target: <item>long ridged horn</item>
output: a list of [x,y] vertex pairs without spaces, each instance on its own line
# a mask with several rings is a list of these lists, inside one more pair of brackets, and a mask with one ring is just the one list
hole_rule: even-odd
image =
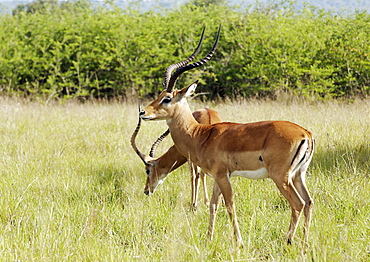
[[200,66],[208,62],[212,57],[217,47],[218,43],[220,37],[221,25],[220,25],[216,39],[214,44],[211,50],[207,55],[207,56],[200,60],[200,61],[181,67],[176,70],[174,74],[172,74],[167,87],[167,92],[172,92],[176,82],[177,78],[184,72],[189,70]]
[[203,29],[200,40],[197,47],[191,56],[190,56],[185,60],[178,63],[173,64],[168,67],[165,72],[164,82],[163,84],[165,89],[169,88],[168,87],[169,81],[170,81],[172,72],[177,69],[186,65],[193,60],[199,52],[203,41],[205,29],[204,27]]
[[[134,132],[131,137],[131,145],[133,149],[134,149],[136,153],[141,159],[144,163],[145,165],[149,164],[146,162],[148,161],[150,157],[144,154],[137,148],[135,140],[141,126],[141,118],[139,117],[138,123],[136,128]],[[139,103],[139,113],[141,112],[140,105]]]
[[150,157],[154,157],[154,153],[159,143],[163,141],[163,139],[167,137],[170,132],[168,128],[153,144],[150,151],[149,155]]

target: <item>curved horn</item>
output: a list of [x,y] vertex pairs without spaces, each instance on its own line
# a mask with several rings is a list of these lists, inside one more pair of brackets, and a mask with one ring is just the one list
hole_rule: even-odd
[[163,139],[167,137],[170,132],[168,128],[153,144],[150,151],[149,155],[150,157],[154,157],[154,153],[156,149],[156,148],[161,141],[163,141]]
[[186,65],[193,60],[200,50],[204,36],[205,28],[203,28],[203,29],[199,43],[197,47],[191,56],[190,56],[185,60],[175,64],[170,65],[166,70],[163,84],[166,90],[168,88],[169,80],[170,82],[172,72],[177,69]]
[[[150,158],[148,156],[144,154],[137,148],[135,140],[141,126],[141,118],[139,117],[138,123],[136,128],[134,132],[131,137],[131,145],[133,149],[134,149],[136,153],[141,159],[144,163],[146,165],[148,164],[146,160]],[[139,105],[139,114],[141,110],[140,107],[140,103]]]
[[220,25],[216,39],[214,44],[211,50],[207,55],[207,56],[200,60],[200,61],[178,68],[175,72],[171,77],[168,84],[167,91],[168,92],[172,92],[173,89],[175,85],[177,78],[184,72],[189,70],[200,66],[208,62],[212,57],[217,47],[218,43],[220,37],[221,25]]

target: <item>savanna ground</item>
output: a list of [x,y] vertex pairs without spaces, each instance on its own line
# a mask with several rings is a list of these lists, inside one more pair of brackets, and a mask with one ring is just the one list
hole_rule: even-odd
[[[193,110],[208,106],[218,111],[225,121],[246,122],[273,119],[280,119],[292,121],[314,132],[316,140],[316,150],[307,178],[308,187],[315,201],[315,205],[310,235],[310,247],[306,254],[301,254],[303,223],[300,223],[293,245],[285,245],[285,234],[289,225],[290,208],[270,179],[255,181],[233,177],[236,207],[245,247],[240,250],[236,249],[229,219],[224,208],[220,208],[216,223],[214,240],[210,242],[206,240],[209,215],[208,209],[201,201],[196,212],[190,212],[190,176],[186,165],[169,176],[153,195],[148,197],[143,192],[146,177],[143,164],[133,151],[129,141],[137,122],[137,105],[121,103],[87,103],[45,104],[0,97],[0,261],[239,261],[262,260],[287,261],[370,261],[370,100],[360,100],[352,102],[330,102],[246,101],[211,104],[189,101]],[[144,122],[138,138],[138,145],[144,152],[149,152],[150,145],[166,128],[165,122]],[[160,155],[172,144],[170,137],[157,148]],[[208,187],[211,192],[212,180],[208,178]]]

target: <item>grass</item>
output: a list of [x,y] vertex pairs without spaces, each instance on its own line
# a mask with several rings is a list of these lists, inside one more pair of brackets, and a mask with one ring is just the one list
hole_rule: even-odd
[[[264,260],[279,261],[369,261],[370,254],[370,100],[355,101],[351,103],[333,102],[242,101],[207,105],[191,100],[192,109],[208,106],[217,110],[226,121],[246,122],[273,119],[285,119],[299,124],[314,132],[317,143],[316,151],[308,175],[308,186],[315,202],[315,206],[310,234],[310,248],[306,254],[301,254],[302,240],[302,222],[299,227],[292,247],[284,243],[290,215],[289,207],[271,180],[254,181],[241,178],[232,178],[238,217],[246,247],[238,251],[235,247],[230,222],[225,210],[221,207],[216,221],[215,238],[211,243],[205,237],[209,218],[208,209],[201,201],[195,213],[190,212],[190,177],[186,166],[171,174],[151,198],[143,194],[146,177],[142,163],[130,147],[129,139],[137,123],[137,105],[114,103],[69,103],[62,105],[37,103],[0,97],[0,261],[7,261],[238,261]],[[150,145],[166,128],[165,122],[144,123],[138,138],[138,146],[144,151],[148,152]],[[164,152],[172,142],[168,139],[158,147],[158,155]],[[209,192],[213,182],[208,178]]]

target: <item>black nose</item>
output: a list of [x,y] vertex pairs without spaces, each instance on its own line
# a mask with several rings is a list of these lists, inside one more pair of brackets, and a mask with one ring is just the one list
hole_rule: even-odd
[[144,193],[147,195],[149,195],[149,190],[145,190]]

